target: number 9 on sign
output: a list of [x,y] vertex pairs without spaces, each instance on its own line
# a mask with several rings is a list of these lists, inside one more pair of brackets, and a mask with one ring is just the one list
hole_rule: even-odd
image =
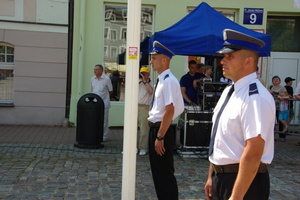
[[255,24],[257,19],[257,17],[255,13],[251,13],[253,14],[250,14],[250,22],[251,24]]
[[244,8],[244,19],[243,24],[256,25],[262,25],[263,13],[264,12],[263,8]]

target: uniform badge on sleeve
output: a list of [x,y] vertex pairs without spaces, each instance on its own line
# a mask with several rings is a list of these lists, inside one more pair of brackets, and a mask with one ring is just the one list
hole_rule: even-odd
[[253,95],[254,94],[259,94],[258,90],[257,85],[256,83],[253,83],[249,85],[249,96]]

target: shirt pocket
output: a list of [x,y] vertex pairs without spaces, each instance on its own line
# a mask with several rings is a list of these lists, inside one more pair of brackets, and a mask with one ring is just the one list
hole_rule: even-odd
[[238,117],[238,111],[232,107],[227,107],[222,120],[222,127],[224,131],[224,133],[230,134],[234,134],[239,128]]
[[97,91],[102,93],[105,92],[105,86],[101,85],[98,85],[97,87]]

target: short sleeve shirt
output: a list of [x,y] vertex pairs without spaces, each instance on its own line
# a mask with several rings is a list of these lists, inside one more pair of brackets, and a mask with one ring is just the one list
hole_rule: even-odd
[[[147,105],[149,105],[151,100],[152,95],[148,93],[146,84],[143,83],[142,81],[139,81],[138,96],[138,104]],[[153,87],[153,81],[152,83],[151,79],[149,83],[146,83],[149,84],[150,84],[151,87]]]
[[[265,143],[263,154],[261,160],[263,163],[270,164],[274,155],[274,136],[275,110],[274,100],[272,96],[256,77],[256,73],[253,73],[246,76],[234,83],[234,91],[220,118],[215,138],[213,154],[209,158],[210,162],[217,165],[223,165],[239,163],[245,147],[246,140],[256,137],[260,134]],[[214,110],[213,119],[213,127],[217,115],[226,97],[230,87],[227,87],[222,94]],[[249,86],[254,83],[254,89]]]
[[174,111],[173,120],[183,112],[184,108],[183,98],[181,92],[179,83],[175,76],[173,75],[169,69],[167,69],[159,75],[159,81],[155,91],[154,101],[152,109],[149,112],[149,116],[148,121],[152,122],[153,123],[162,121],[163,115],[165,111],[166,106],[171,104],[172,103],[174,107]]
[[[186,88],[186,93],[189,98],[192,102],[197,103],[197,91],[193,86],[193,81],[202,77],[204,77],[200,73],[196,73],[194,74],[196,75],[192,76],[188,73],[181,77],[180,82],[180,86]],[[184,103],[189,103],[185,101],[185,99],[184,98]]]
[[91,83],[90,88],[92,93],[94,93],[98,95],[102,98],[103,102],[104,102],[105,108],[109,108],[111,107],[110,100],[110,96],[109,92],[113,90],[112,85],[110,78],[103,74],[102,74],[100,78],[99,79],[95,76],[94,75],[91,79]]

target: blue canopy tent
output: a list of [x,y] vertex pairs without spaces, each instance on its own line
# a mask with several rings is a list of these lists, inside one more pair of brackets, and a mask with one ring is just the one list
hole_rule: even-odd
[[271,36],[266,34],[260,33],[254,31],[244,27],[234,22],[227,18],[204,2],[203,2],[199,5],[191,12],[182,19],[172,26],[164,30],[159,32],[155,32],[151,38],[149,43],[149,50],[152,49],[152,43],[156,40],[160,42],[174,52],[175,55],[187,55],[202,56],[215,55],[215,52],[222,48],[223,42],[223,29],[232,29],[252,36],[260,39],[264,41],[266,45],[260,50],[259,55],[263,57],[270,56],[271,44]]

